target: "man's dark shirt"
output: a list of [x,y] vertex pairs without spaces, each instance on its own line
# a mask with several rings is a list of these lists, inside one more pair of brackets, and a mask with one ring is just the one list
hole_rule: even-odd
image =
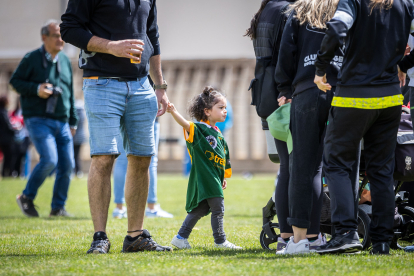
[[[160,48],[158,38],[157,13],[155,0],[69,0],[67,10],[62,16],[61,32],[63,40],[81,49],[79,61],[79,67],[84,70],[84,77],[98,76],[109,77],[138,78],[144,77],[148,75],[149,65],[149,60],[151,56],[160,54]],[[141,64],[132,64],[129,59],[116,57],[109,54],[90,52],[87,51],[87,46],[92,36],[96,36],[105,39],[113,41],[129,39],[139,39],[143,40],[145,44],[143,53],[141,59]]]

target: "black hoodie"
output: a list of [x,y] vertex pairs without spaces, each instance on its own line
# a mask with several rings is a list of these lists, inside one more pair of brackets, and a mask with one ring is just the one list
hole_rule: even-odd
[[[99,76],[109,77],[140,78],[148,75],[149,65],[149,60],[151,56],[160,54],[159,38],[157,22],[156,0],[69,0],[67,10],[62,16],[61,32],[63,40],[81,49],[79,60],[79,67],[84,70],[84,77]],[[141,64],[132,64],[129,59],[116,57],[109,54],[87,52],[87,46],[93,35],[102,38],[114,41],[128,39],[139,39],[143,40],[145,44],[143,53],[141,59]]]
[[[300,25],[293,12],[289,17],[286,23],[281,42],[275,77],[278,84],[279,97],[285,96],[289,100],[292,96],[302,92],[312,87],[317,87],[314,83],[315,69],[314,65],[320,45],[325,34],[325,30],[314,28],[307,23]],[[327,80],[334,86],[336,86],[338,72],[343,63],[343,47],[337,50],[333,59],[330,63],[332,65],[327,68]]]
[[376,8],[371,11],[371,0],[340,0],[334,18],[327,24],[328,28],[320,48],[316,64],[316,75],[323,76],[336,51],[345,41],[346,49],[343,65],[340,71],[338,84],[332,104],[334,106],[359,108],[366,109],[391,107],[403,104],[399,84],[397,65],[404,54],[410,32],[410,28],[413,17],[413,0],[394,0],[392,8],[388,9],[382,9]]

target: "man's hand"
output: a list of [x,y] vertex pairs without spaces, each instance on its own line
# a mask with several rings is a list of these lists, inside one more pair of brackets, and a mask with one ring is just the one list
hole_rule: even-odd
[[223,190],[226,189],[227,185],[227,183],[226,179],[224,179],[222,184],[222,188]]
[[74,128],[70,128],[70,130],[72,137],[75,136],[77,130]]
[[142,40],[132,39],[127,39],[129,40],[112,41],[108,42],[107,47],[108,53],[117,57],[121,57],[128,58],[132,59],[138,62],[140,62],[140,57],[142,53],[144,50],[144,43]]
[[409,55],[411,51],[411,49],[409,45],[407,43],[406,49],[404,55]]
[[49,98],[52,94],[53,92],[47,88],[53,85],[49,84],[50,83],[42,83],[39,87],[38,92],[39,93],[37,93],[40,98],[45,99]]
[[326,93],[329,89],[330,91],[332,87],[331,86],[328,82],[327,84],[326,74],[322,77],[315,75],[314,83],[318,86],[319,89]]
[[399,67],[400,66],[396,66],[398,67],[398,76],[400,83],[400,87],[404,87],[406,83],[406,73],[402,72]]
[[157,117],[161,116],[166,112],[169,101],[165,90],[163,89],[157,89],[155,92],[157,99],[159,109],[157,115]]
[[287,103],[291,103],[292,101],[292,99],[285,99],[287,98],[283,96],[278,99],[277,100],[279,104],[279,106],[281,106]]

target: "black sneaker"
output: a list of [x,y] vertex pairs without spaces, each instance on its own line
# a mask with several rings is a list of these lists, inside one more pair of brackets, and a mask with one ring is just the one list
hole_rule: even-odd
[[64,208],[60,208],[62,209],[52,210],[51,211],[49,217],[72,217],[72,215],[67,212]]
[[39,217],[39,215],[32,200],[27,198],[23,195],[17,195],[16,200],[16,201],[22,212],[22,213],[28,217]]
[[124,240],[122,253],[127,253],[145,251],[172,251],[174,250],[170,247],[166,246],[162,246],[158,244],[152,239],[150,234],[148,230],[144,229],[142,233],[138,236],[133,238],[129,236],[126,236]]
[[94,239],[92,243],[91,242],[91,247],[87,252],[87,254],[92,254],[90,253],[97,254],[105,254],[109,252],[110,248],[110,242],[108,238],[107,237],[105,232],[96,232],[94,235],[93,239]]
[[372,250],[369,252],[372,254],[385,255],[389,255],[390,247],[389,243],[387,242],[377,242],[372,245]]
[[315,249],[317,253],[323,254],[326,253],[355,253],[363,249],[363,247],[359,240],[359,237],[356,231],[350,231],[343,234],[335,234],[331,239],[331,240],[324,245],[320,246]]

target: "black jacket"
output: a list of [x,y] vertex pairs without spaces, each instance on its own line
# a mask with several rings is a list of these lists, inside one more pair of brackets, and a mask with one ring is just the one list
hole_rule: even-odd
[[[288,16],[284,13],[281,13],[282,8],[288,4],[295,1],[275,0],[271,0],[265,7],[260,16],[258,24],[256,30],[256,39],[253,40],[253,44],[256,58],[261,57],[267,57],[272,56],[273,51],[274,47],[276,51],[275,57],[272,62],[272,65],[275,66],[277,61],[277,52],[279,48],[284,26]],[[277,38],[274,37],[276,32],[275,28],[277,27],[275,23],[278,22],[280,17],[283,17],[282,22],[279,29],[279,34]]]
[[413,0],[395,0],[391,9],[374,9],[371,14],[370,0],[340,0],[334,18],[328,23],[328,27],[315,63],[317,76],[323,76],[337,49],[346,43],[346,51],[342,68],[341,68],[335,96],[354,98],[374,98],[390,96],[401,94],[398,77],[397,65],[403,56],[407,44],[413,13]]
[[[285,96],[288,100],[294,95],[312,87],[317,87],[314,83],[315,71],[315,63],[318,51],[325,34],[325,30],[313,28],[307,23],[300,25],[299,21],[295,18],[295,13],[292,13],[287,21],[283,34],[280,46],[279,56],[276,69],[275,77],[278,84],[278,89],[280,92],[279,97]],[[327,79],[332,86],[336,86],[338,72],[343,63],[343,46],[336,51],[331,66],[327,66]]]
[[[79,60],[79,67],[84,70],[84,77],[97,76],[111,77],[138,78],[144,77],[148,75],[149,65],[149,60],[151,56],[160,54],[159,38],[157,22],[156,0],[69,0],[66,12],[62,15],[61,32],[64,41],[72,44],[81,49]],[[145,45],[140,64],[132,64],[129,59],[116,57],[109,54],[87,52],[87,45],[92,36],[96,36],[102,38],[114,41],[128,39],[140,39],[144,41]]]

